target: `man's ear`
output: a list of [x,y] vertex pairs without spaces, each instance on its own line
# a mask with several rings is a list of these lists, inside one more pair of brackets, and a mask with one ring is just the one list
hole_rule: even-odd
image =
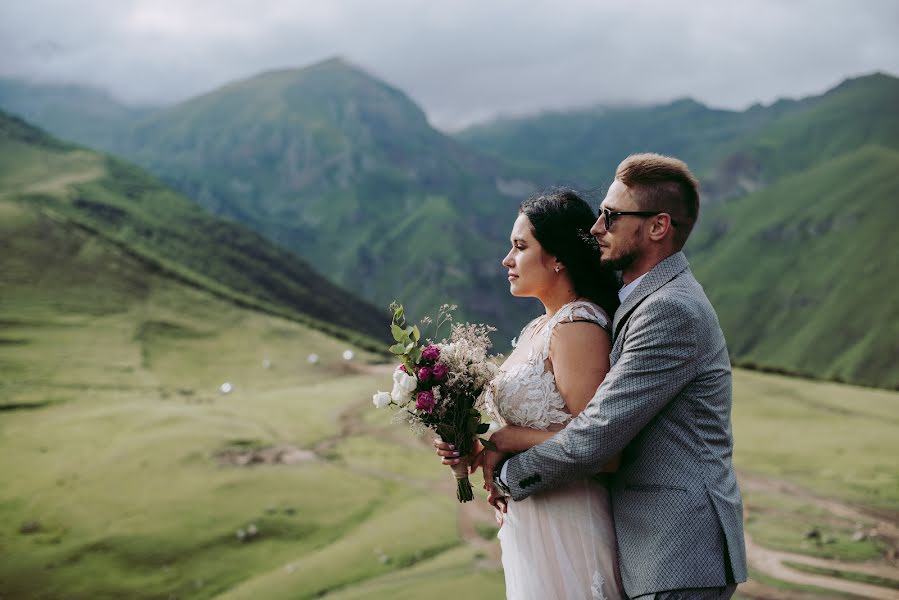
[[671,216],[667,213],[661,213],[651,218],[649,231],[650,239],[657,242],[663,240],[670,232],[673,236],[673,225],[671,222]]

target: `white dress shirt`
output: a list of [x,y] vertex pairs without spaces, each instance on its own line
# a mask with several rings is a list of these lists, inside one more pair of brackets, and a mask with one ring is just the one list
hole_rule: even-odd
[[619,290],[618,295],[620,301],[622,304],[625,300],[633,291],[645,277],[647,273],[644,273],[629,284],[625,285]]

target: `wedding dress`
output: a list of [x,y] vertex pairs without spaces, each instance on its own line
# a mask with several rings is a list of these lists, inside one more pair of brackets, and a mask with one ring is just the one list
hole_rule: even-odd
[[[534,495],[520,502],[510,500],[498,537],[501,543],[508,600],[609,600],[626,598],[620,578],[614,529],[608,490],[599,481],[579,480]],[[564,306],[552,316],[535,319],[522,330],[515,347],[488,390],[487,407],[499,423],[550,431],[561,430],[572,418],[555,384],[550,353],[552,335],[555,328],[567,322],[589,321],[609,330],[611,321],[601,308],[591,302],[575,301]]]

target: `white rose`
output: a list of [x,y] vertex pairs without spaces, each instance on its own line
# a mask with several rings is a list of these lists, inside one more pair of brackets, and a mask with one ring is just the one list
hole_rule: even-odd
[[417,382],[416,378],[409,375],[400,370],[396,370],[393,375],[394,385],[391,395],[393,401],[399,404],[403,404],[409,400],[412,393],[417,387]]
[[396,370],[393,374],[393,380],[395,385],[400,387],[404,392],[409,394],[416,389],[418,383],[416,378],[407,374],[401,370]]
[[382,408],[390,404],[391,399],[391,395],[386,392],[379,391],[373,395],[373,402],[376,408]]

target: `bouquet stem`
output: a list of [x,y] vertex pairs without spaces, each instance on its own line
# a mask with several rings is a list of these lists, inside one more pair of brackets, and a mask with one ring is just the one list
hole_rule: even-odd
[[468,502],[473,500],[473,490],[469,480],[469,466],[472,457],[470,455],[462,458],[458,464],[451,467],[452,471],[457,482],[457,498],[460,503]]

